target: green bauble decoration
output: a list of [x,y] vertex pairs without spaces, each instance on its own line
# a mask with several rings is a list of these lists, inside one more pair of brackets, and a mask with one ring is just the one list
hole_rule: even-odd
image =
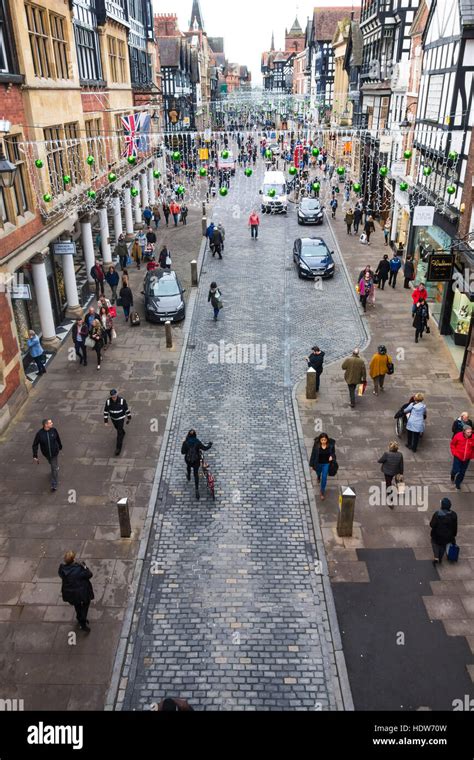
[[207,176],[207,169],[205,167],[201,167],[199,170],[199,173],[200,177],[204,177]]
[[223,150],[221,154],[221,155],[223,159],[227,159],[229,156],[229,151],[227,150]]
[[130,165],[134,165],[136,162],[136,156],[132,155],[128,156],[127,160]]
[[246,174],[244,175],[248,177],[252,176],[253,172],[254,171],[250,168],[246,168],[244,172]]
[[276,194],[276,192],[274,188],[271,188],[268,192],[268,196],[274,198]]
[[320,183],[318,182],[314,182],[312,185],[312,190],[315,192],[319,192],[320,188]]
[[52,195],[49,193],[45,193],[43,196],[43,198],[44,202],[48,203],[49,202],[52,200]]
[[181,160],[181,155],[180,151],[174,151],[172,155],[173,160],[177,162]]
[[37,159],[36,158],[35,163],[36,168],[40,169],[43,168],[44,164],[44,163],[41,159]]
[[157,170],[153,170],[153,176],[155,179],[159,179],[161,176],[161,172]]
[[289,169],[289,174],[293,176],[297,174],[297,168],[295,166],[291,166]]
[[426,176],[431,176],[429,175],[433,172],[432,171],[431,167],[424,167],[423,170],[423,175]]
[[400,190],[402,191],[406,191],[408,188],[408,183],[404,181],[400,182]]
[[66,185],[70,183],[71,181],[71,175],[67,174],[63,175],[63,183]]
[[446,189],[446,190],[449,195],[453,195],[456,191],[456,187],[453,185],[448,185]]
[[320,152],[319,148],[315,147],[312,150],[312,155],[315,157],[319,156]]
[[113,182],[117,179],[117,175],[113,172],[111,172],[108,174],[108,178],[109,182]]
[[228,192],[228,189],[225,187],[221,187],[219,190],[220,195],[223,197],[227,196]]
[[385,177],[387,176],[388,172],[388,167],[386,166],[381,166],[379,170],[379,172],[380,176]]
[[92,166],[95,162],[94,156],[90,155],[88,155],[86,159],[87,164],[90,166]]
[[412,151],[408,149],[406,150],[405,150],[403,155],[406,160],[410,159],[412,155]]
[[454,161],[457,159],[458,155],[459,154],[455,151],[449,151],[448,156],[448,158],[453,161]]
[[361,184],[357,182],[355,182],[352,187],[354,191],[354,192],[359,193],[361,189]]
[[272,151],[270,149],[266,149],[265,152],[265,156],[267,159],[271,159],[273,155]]
[[184,195],[185,191],[185,190],[184,186],[180,185],[179,185],[176,190],[176,193],[179,195]]
[[87,194],[89,198],[94,199],[96,198],[96,191],[92,190],[88,190]]
[[131,196],[135,198],[136,197],[138,196],[139,192],[139,191],[136,187],[132,187],[130,191]]
[[336,171],[339,176],[343,176],[345,172],[345,168],[341,166],[342,167],[337,167]]

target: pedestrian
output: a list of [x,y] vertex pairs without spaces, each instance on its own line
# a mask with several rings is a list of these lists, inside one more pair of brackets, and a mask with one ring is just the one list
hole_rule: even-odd
[[397,253],[398,252],[394,252],[392,258],[389,262],[390,269],[389,282],[389,286],[391,285],[395,290],[398,273],[401,267],[401,261]]
[[221,232],[222,242],[221,246],[223,252],[224,251],[225,245],[225,229],[222,223],[218,221],[217,225],[217,229]]
[[[427,291],[423,282],[420,282],[414,289],[412,293],[412,300],[415,308],[417,304],[421,300],[427,301],[428,295]],[[414,314],[414,307],[413,312]]]
[[358,276],[357,281],[357,285],[359,284],[361,279],[363,279],[366,273],[369,273],[372,278],[374,278],[375,272],[371,269],[370,265],[368,265],[362,270],[361,270]]
[[125,434],[124,428],[125,418],[127,426],[131,420],[131,412],[125,399],[118,395],[117,389],[112,389],[109,394],[109,398],[106,400],[104,408],[104,423],[108,425],[109,417],[117,432],[115,456],[120,455],[122,449],[123,441]]
[[405,409],[405,414],[408,414],[407,427],[407,442],[406,446],[415,453],[418,447],[421,434],[425,431],[425,422],[427,415],[427,409],[424,400],[424,395],[421,393],[417,393],[414,398],[414,402],[410,403]]
[[392,357],[387,354],[387,350],[384,345],[380,345],[370,361],[369,370],[370,377],[373,379],[374,385],[374,395],[378,395],[379,391],[384,392],[384,383],[385,377],[393,366]]
[[97,313],[99,313],[101,307],[105,307],[108,311],[111,307],[111,302],[107,299],[105,295],[101,295],[97,303]]
[[344,378],[349,390],[350,402],[351,409],[355,407],[355,389],[358,384],[366,385],[366,370],[365,363],[359,354],[359,349],[355,348],[352,353],[351,357],[345,359],[342,365],[342,368],[345,372]]
[[62,600],[74,606],[78,623],[81,629],[88,633],[90,632],[89,621],[87,618],[90,603],[94,598],[94,593],[90,580],[93,576],[92,572],[87,568],[85,562],[75,562],[76,554],[74,551],[67,551],[64,556],[64,562],[59,565],[58,574],[62,580]]
[[119,260],[120,266],[122,270],[127,266],[128,254],[128,247],[124,235],[120,234],[116,245],[114,250],[114,254]]
[[422,338],[424,332],[430,333],[430,329],[428,324],[429,316],[429,311],[428,304],[421,298],[414,307],[415,311],[413,318],[413,326],[415,329],[415,342],[418,343],[419,338]]
[[412,282],[415,278],[415,267],[413,257],[410,255],[408,255],[404,265],[404,288],[409,289],[411,280]]
[[153,230],[151,226],[149,226],[146,235],[147,244],[151,244],[153,245],[156,243],[157,239],[156,234]]
[[353,219],[354,230],[355,234],[358,234],[359,225],[360,225],[362,217],[362,209],[361,209],[359,204],[357,204],[354,210],[354,221]]
[[331,462],[336,461],[335,440],[330,438],[326,433],[322,433],[315,438],[310,459],[310,467],[316,471],[318,483],[320,483],[320,496],[321,500],[325,500],[325,493],[330,466]]
[[181,219],[183,226],[186,226],[187,224],[188,207],[183,203],[181,206]]
[[208,297],[208,302],[210,302],[212,307],[214,311],[214,320],[216,321],[218,317],[220,309],[222,308],[222,296],[221,292],[218,288],[216,282],[212,282],[210,286]]
[[34,330],[29,330],[29,336],[27,343],[29,350],[30,355],[34,361],[37,367],[39,375],[46,374],[45,363],[45,356],[43,348],[40,339],[36,334]]
[[158,229],[160,224],[161,218],[159,207],[156,203],[152,210],[153,214],[153,218],[155,226],[155,229]]
[[473,424],[471,419],[469,417],[469,413],[466,411],[461,413],[461,415],[453,422],[452,429],[452,437],[458,433],[463,431],[467,427],[473,428]]
[[142,253],[142,249],[137,239],[135,239],[131,250],[131,257],[135,262],[138,271],[140,269],[141,265]]
[[99,261],[95,259],[95,265],[90,269],[90,274],[95,283],[95,297],[97,301],[99,297],[99,292],[104,295],[104,290],[105,274],[103,269]]
[[94,342],[94,349],[96,353],[97,357],[97,370],[100,370],[101,366],[102,353],[102,349],[104,346],[104,340],[105,332],[102,326],[101,322],[99,317],[99,319],[94,320],[89,335],[90,339]]
[[146,234],[143,230],[140,230],[136,238],[140,247],[141,251],[141,259],[143,260],[147,243],[147,239]]
[[397,475],[402,476],[404,471],[404,464],[403,455],[399,450],[399,444],[395,441],[391,441],[386,452],[377,461],[382,465],[381,470],[384,475],[387,488],[391,487],[393,479]]
[[185,440],[182,445],[181,454],[184,455],[187,469],[187,478],[189,482],[191,479],[191,468],[194,474],[195,490],[196,499],[200,500],[199,485],[199,470],[201,462],[201,451],[208,451],[212,446],[212,441],[205,445],[198,438],[195,430],[191,429],[188,433]]
[[366,307],[368,298],[374,295],[374,281],[372,276],[367,271],[364,276],[359,283],[359,293],[360,303],[362,304],[364,312],[366,312]]
[[87,325],[83,319],[78,318],[72,328],[72,338],[74,345],[76,354],[80,360],[80,365],[87,366],[87,349],[85,341],[89,333]]
[[48,462],[51,470],[51,491],[57,491],[59,470],[58,459],[59,453],[62,449],[62,445],[59,434],[51,419],[46,418],[42,420],[42,428],[37,432],[32,445],[33,455],[33,461],[39,464],[38,455],[38,446],[41,452]]
[[107,307],[101,305],[99,312],[99,318],[103,329],[104,347],[104,352],[107,348],[108,343],[112,344],[113,334],[113,321],[111,316]]
[[389,245],[390,235],[391,226],[391,222],[390,218],[387,218],[386,222],[385,222],[383,230],[384,238],[384,245],[387,246]]
[[119,293],[120,304],[118,304],[122,306],[126,322],[130,321],[129,320],[130,311],[133,306],[133,295],[131,290],[128,284],[128,278],[122,281],[122,287]]
[[373,231],[374,233],[375,231],[375,226],[373,218],[370,214],[366,219],[364,226],[364,231],[367,238],[367,245],[370,245],[370,237]]
[[213,258],[217,252],[219,259],[222,259],[222,247],[223,241],[222,234],[218,227],[214,229],[212,236],[211,246],[212,254]]
[[253,209],[251,213],[249,218],[248,225],[251,231],[251,239],[258,239],[258,233],[260,222],[259,216],[258,215],[256,209]]
[[455,434],[450,443],[451,454],[453,455],[453,461],[451,471],[451,481],[455,483],[456,490],[460,490],[464,478],[470,462],[474,457],[474,440],[472,437],[472,427],[465,427],[462,431]]
[[323,371],[323,366],[325,354],[318,346],[313,346],[311,350],[312,352],[306,359],[308,367],[311,367],[316,373],[316,392],[319,392],[320,384],[320,377]]
[[179,219],[180,207],[179,205],[174,199],[170,205],[170,211],[174,221],[174,226],[177,227]]
[[152,210],[148,204],[143,211],[143,216],[145,223],[147,229],[150,225],[153,214]]
[[336,215],[336,211],[338,206],[338,202],[336,198],[334,197],[333,197],[330,202],[330,205],[332,213],[332,218],[335,219]]
[[86,326],[87,324],[88,334],[92,326],[94,321],[100,317],[93,306],[90,306],[86,315],[85,320]]
[[389,276],[390,270],[390,266],[388,256],[386,253],[383,257],[379,262],[375,273],[378,277],[378,288],[384,290],[385,285]]
[[160,252],[159,256],[159,260],[158,262],[161,268],[169,270],[171,269],[171,261],[170,252],[165,245]]
[[116,270],[114,265],[111,265],[106,273],[105,278],[108,284],[111,289],[111,303],[115,304],[117,297],[117,287],[119,283],[119,276]]
[[351,228],[354,221],[354,213],[352,209],[353,208],[349,208],[345,215],[345,221],[347,229],[347,234],[350,235],[352,234]]
[[448,544],[455,543],[455,539],[457,535],[458,521],[456,512],[451,510],[451,502],[449,498],[444,497],[440,502],[440,509],[435,512],[431,518],[430,522],[431,532],[431,543],[434,555],[433,564],[435,566],[441,564]]
[[212,238],[214,231],[215,227],[214,222],[211,222],[208,226],[206,230],[206,236],[209,240],[210,244],[210,248],[212,245]]
[[167,228],[169,225],[170,208],[168,204],[164,199],[162,205],[166,226]]
[[165,698],[158,704],[157,711],[194,711],[191,705],[190,706],[186,699],[176,698]]

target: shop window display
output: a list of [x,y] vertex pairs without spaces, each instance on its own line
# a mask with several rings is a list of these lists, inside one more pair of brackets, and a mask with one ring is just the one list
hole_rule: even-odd
[[473,309],[473,305],[466,294],[456,291],[454,298],[450,322],[450,326],[453,332],[453,337],[455,344],[463,346],[467,344],[467,341]]

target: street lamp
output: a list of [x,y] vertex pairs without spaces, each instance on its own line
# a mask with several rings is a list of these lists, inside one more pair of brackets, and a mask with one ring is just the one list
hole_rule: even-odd
[[17,171],[17,166],[9,161],[4,154],[3,147],[0,147],[0,187],[5,188],[11,188],[14,184],[15,179]]
[[414,102],[407,106],[407,107],[405,111],[405,115],[403,120],[402,123],[401,121],[399,126],[402,128],[408,128],[411,126],[411,122],[408,121],[408,113],[410,109],[414,106],[416,107],[418,103]]

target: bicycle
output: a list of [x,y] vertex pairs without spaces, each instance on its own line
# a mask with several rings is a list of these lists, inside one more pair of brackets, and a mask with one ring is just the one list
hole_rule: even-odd
[[215,501],[215,478],[209,469],[209,465],[206,461],[204,457],[203,453],[201,453],[201,459],[200,463],[203,474],[206,480],[206,485],[212,500]]

